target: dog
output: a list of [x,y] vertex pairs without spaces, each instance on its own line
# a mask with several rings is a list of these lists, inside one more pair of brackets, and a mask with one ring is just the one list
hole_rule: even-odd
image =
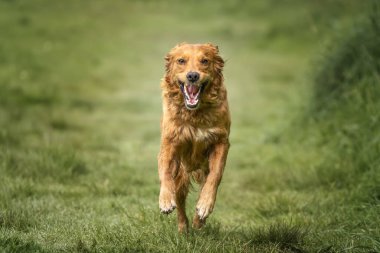
[[161,82],[163,106],[163,115],[161,121],[161,141],[158,159],[158,168],[160,183],[159,206],[162,213],[169,214],[177,207],[178,232],[188,232],[189,223],[185,208],[186,199],[192,179],[200,184],[201,190],[196,206],[196,210],[191,227],[199,230],[205,223],[214,208],[218,187],[221,181],[230,145],[229,138],[231,121],[223,75],[224,60],[219,55],[219,48],[211,43],[201,44],[193,44],[181,43],[174,47],[166,56],[166,72]]

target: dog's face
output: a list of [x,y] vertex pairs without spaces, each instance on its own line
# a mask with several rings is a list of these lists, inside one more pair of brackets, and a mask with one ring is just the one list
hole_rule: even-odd
[[201,103],[203,94],[206,90],[207,86],[215,85],[217,78],[219,81],[222,77],[222,70],[224,63],[223,59],[218,54],[218,47],[208,43],[209,44],[180,44],[173,48],[166,57],[166,72],[167,70],[166,78],[170,83],[174,84],[181,90],[186,108],[190,110],[194,110],[198,108]]

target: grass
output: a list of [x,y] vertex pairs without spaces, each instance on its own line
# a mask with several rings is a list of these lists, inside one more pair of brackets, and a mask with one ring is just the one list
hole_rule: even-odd
[[[380,193],[379,98],[379,14],[375,1],[373,6],[355,1],[327,1],[310,2],[294,0],[290,3],[226,1],[217,5],[213,2],[137,1],[26,1],[0,1],[0,250],[6,252],[380,252],[379,205]],[[172,46],[181,41],[196,42],[213,42],[219,45],[223,56],[227,61],[225,72],[233,123],[231,137],[232,144],[224,177],[218,195],[216,208],[204,229],[184,236],[177,234],[175,216],[162,216],[158,210],[158,180],[156,164],[160,136],[159,127],[161,104],[159,81],[163,74],[163,56]],[[188,213],[193,214],[197,191],[196,187],[188,200]]]

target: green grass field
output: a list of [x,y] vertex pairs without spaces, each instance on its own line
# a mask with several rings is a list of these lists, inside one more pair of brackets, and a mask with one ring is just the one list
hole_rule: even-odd
[[[0,0],[0,252],[325,252],[380,252],[380,46],[380,4],[352,0],[292,1],[209,1],[94,1]],[[217,44],[226,63],[224,72],[232,116],[231,147],[223,180],[219,190],[215,209],[204,229],[184,235],[177,234],[175,213],[169,216],[160,214],[158,206],[159,186],[156,161],[160,139],[161,93],[159,84],[164,72],[164,54],[181,41],[193,42],[211,42]],[[195,186],[188,199],[188,213],[193,214],[198,190]]]

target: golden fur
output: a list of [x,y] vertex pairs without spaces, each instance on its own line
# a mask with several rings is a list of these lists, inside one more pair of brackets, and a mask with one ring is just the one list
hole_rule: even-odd
[[[227,93],[224,85],[222,72],[224,64],[223,60],[219,55],[218,47],[211,44],[189,44],[183,43],[174,47],[166,56],[166,73],[161,83],[163,103],[163,116],[161,122],[161,145],[158,160],[158,168],[161,187],[160,188],[159,205],[162,213],[169,214],[177,207],[178,225],[179,232],[188,231],[188,221],[185,210],[185,203],[189,188],[191,177],[202,186],[196,208],[196,212],[193,222],[193,228],[199,228],[204,225],[207,217],[213,210],[218,186],[221,180],[229,147],[230,117],[227,99]],[[199,79],[188,77],[189,73],[196,73]]]

